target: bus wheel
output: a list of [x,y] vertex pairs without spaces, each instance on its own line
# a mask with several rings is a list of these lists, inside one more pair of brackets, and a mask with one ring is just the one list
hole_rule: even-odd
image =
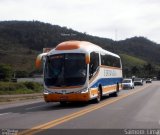
[[98,91],[98,95],[95,100],[97,104],[98,103],[101,101],[102,97],[102,90],[100,86],[99,85]]
[[60,104],[63,106],[67,104],[67,102],[65,101],[60,101]]

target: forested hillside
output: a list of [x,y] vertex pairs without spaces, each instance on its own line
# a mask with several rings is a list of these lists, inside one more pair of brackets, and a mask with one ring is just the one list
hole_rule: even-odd
[[69,28],[65,27],[61,27],[57,25],[53,25],[36,21],[2,21],[0,24],[0,64],[8,64],[12,67],[14,71],[25,71],[29,73],[36,71],[34,67],[34,62],[36,57],[38,53],[41,53],[44,47],[54,47],[61,42],[68,40],[84,40],[89,41],[100,46],[105,49],[121,55],[124,62],[124,69],[130,70],[136,66],[137,67],[146,65],[150,63],[151,65],[156,67],[160,66],[160,45],[157,44],[143,37],[135,37],[121,41],[114,41],[110,39],[106,38],[102,38],[94,36],[89,35],[85,33],[78,32]]
[[120,40],[117,44],[117,51],[122,53],[126,53],[126,54],[140,58],[148,62],[149,62],[160,65],[160,45],[153,42],[143,37],[134,37],[132,38],[121,41]]
[[[6,22],[0,22],[0,43],[2,46],[7,45],[11,46],[11,44],[16,46],[20,45],[23,47],[25,47],[34,50],[41,51],[43,47],[53,47],[59,43],[63,41],[70,40],[85,40],[93,42],[100,45],[104,47],[108,45],[108,48],[113,42],[113,41],[109,39],[96,37],[87,35],[88,34],[78,32],[71,29],[65,28],[67,27],[62,27],[55,25],[48,24],[35,21],[31,22],[21,21],[10,21]],[[7,46],[3,47],[6,48],[6,47]]]

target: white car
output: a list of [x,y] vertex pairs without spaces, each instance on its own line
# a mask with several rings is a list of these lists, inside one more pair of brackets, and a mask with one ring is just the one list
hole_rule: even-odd
[[147,78],[146,81],[146,83],[152,83],[152,79],[151,78]]
[[136,78],[135,77],[134,82],[135,87],[137,85],[141,85],[142,87],[143,83],[143,79],[141,78]]
[[134,81],[133,83],[132,79],[125,79],[122,81],[122,85],[123,89],[129,89],[127,88],[131,89],[134,89]]

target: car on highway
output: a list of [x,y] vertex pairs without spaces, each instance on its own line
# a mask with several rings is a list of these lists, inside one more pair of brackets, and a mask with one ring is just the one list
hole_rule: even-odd
[[143,85],[143,79],[141,78],[135,78],[134,80],[134,84],[135,86],[138,85]]
[[153,79],[151,80],[156,81],[157,79],[157,77],[153,77]]
[[147,78],[146,81],[146,83],[152,83],[152,79],[151,78]]
[[125,89],[134,89],[134,83],[132,79],[124,79],[122,82],[122,88]]

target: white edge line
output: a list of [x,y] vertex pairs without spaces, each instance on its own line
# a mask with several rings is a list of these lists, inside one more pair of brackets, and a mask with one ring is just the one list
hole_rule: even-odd
[[46,103],[45,105],[35,106],[36,107],[25,108],[25,110],[29,110],[41,107],[46,106]]

